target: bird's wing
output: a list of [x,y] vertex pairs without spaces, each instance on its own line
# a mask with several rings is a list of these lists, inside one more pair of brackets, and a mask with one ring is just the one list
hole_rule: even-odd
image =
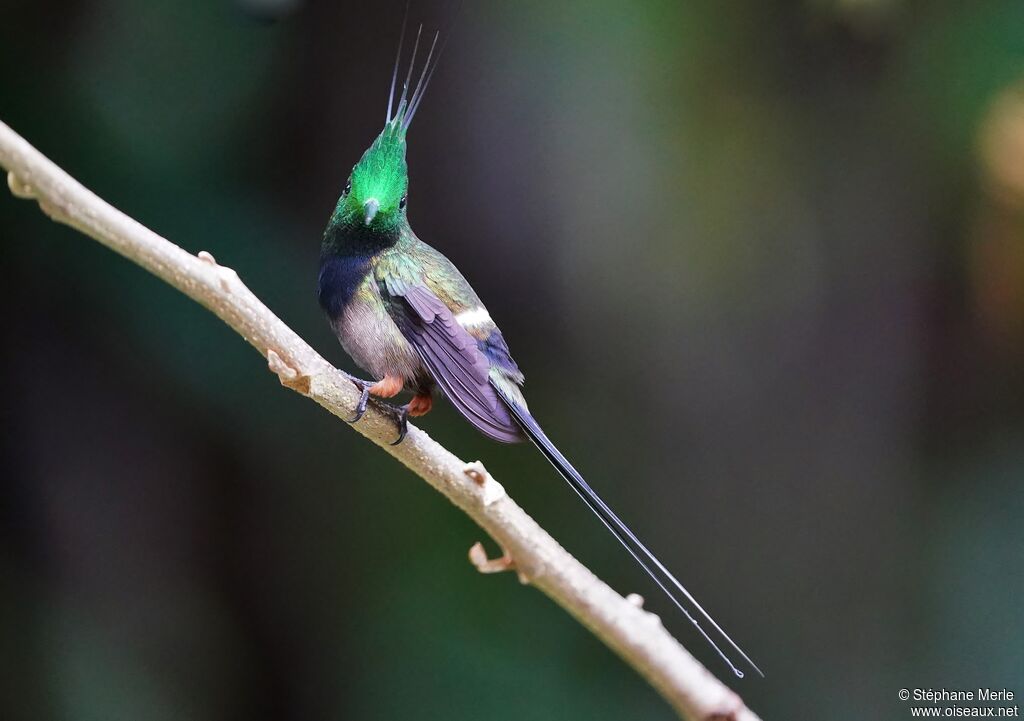
[[[491,384],[491,363],[483,348],[484,343],[470,333],[456,318],[452,308],[431,289],[422,274],[405,272],[391,273],[378,274],[382,295],[389,313],[406,340],[411,344],[434,379],[461,414],[486,436],[501,442],[514,442],[525,440],[522,432]],[[458,281],[465,282],[459,275]]]

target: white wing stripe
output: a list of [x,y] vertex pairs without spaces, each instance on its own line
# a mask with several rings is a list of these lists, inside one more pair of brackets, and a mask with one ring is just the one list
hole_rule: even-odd
[[485,307],[479,306],[470,310],[462,311],[454,317],[461,326],[468,329],[493,322]]

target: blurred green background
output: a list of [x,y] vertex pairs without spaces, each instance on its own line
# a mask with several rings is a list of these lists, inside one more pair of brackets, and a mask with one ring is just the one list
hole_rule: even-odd
[[[737,683],[532,449],[489,443],[444,404],[420,425],[466,460],[480,458],[536,519],[620,592],[640,592],[676,635],[766,718],[907,719],[900,687],[1024,687],[1024,2],[873,0],[736,1],[516,0],[465,3],[455,23],[444,4],[413,0],[411,18],[449,29],[450,42],[410,137],[410,218],[420,236],[454,259],[486,300],[527,375],[531,409],[598,488],[769,674]],[[258,355],[210,314],[137,268],[5,193],[0,196],[3,452],[0,529],[0,718],[103,721],[185,719],[669,719],[672,711],[637,676],[551,602],[510,575],[478,576],[465,553],[483,534],[427,486],[314,405],[279,386]],[[314,296],[319,236],[351,166],[381,127],[403,3],[299,0],[0,0],[0,117],[99,195],[187,249],[211,251],[329,359],[352,369],[320,314]]]

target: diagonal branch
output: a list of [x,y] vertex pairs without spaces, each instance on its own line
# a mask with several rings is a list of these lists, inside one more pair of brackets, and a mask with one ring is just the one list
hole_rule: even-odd
[[[683,718],[704,721],[757,721],[757,716],[730,690],[701,665],[665,630],[658,617],[641,609],[637,597],[623,598],[574,558],[516,504],[478,462],[467,464],[412,425],[406,440],[396,448],[389,445],[395,434],[394,420],[380,407],[372,406],[355,429],[389,453],[463,510],[505,550],[501,559],[488,560],[481,547],[473,546],[469,559],[483,573],[515,568],[521,581],[537,587],[582,623],[657,689]],[[286,325],[247,288],[232,269],[219,265],[209,253],[190,254],[109,205],[50,161],[0,121],[0,165],[8,171],[8,188],[18,197],[36,199],[45,214],[84,233],[146,269],[210,310],[236,331],[266,358],[269,368],[285,386],[317,402],[340,419],[351,417],[359,395],[349,376],[331,365]]]

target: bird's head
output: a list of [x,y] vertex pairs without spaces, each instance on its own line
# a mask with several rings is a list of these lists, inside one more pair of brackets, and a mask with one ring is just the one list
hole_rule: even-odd
[[[406,160],[406,135],[436,66],[436,61],[432,64],[438,35],[435,34],[428,55],[413,92],[409,96],[409,84],[412,78],[422,29],[420,25],[409,67],[398,104],[394,107],[394,97],[399,63],[401,59],[402,43],[400,39],[392,80],[386,122],[384,128],[353,169],[331,219],[332,225],[383,233],[392,232],[405,220],[408,188],[408,172]],[[402,35],[404,39],[405,26],[403,22]]]
[[380,134],[354,167],[339,200],[332,220],[341,225],[351,227],[362,227],[383,232],[394,229],[405,217],[408,183],[405,133],[397,119],[388,123]]

